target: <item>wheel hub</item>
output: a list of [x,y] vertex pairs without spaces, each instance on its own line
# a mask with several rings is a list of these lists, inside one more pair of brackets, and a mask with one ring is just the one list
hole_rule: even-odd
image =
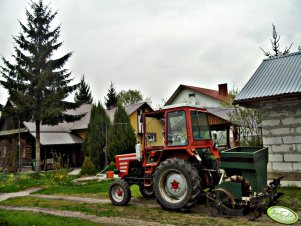
[[116,195],[118,196],[122,196],[123,192],[120,188],[119,190],[116,191]]
[[186,181],[182,176],[181,174],[171,173],[173,174],[171,174],[167,176],[166,185],[166,190],[170,196],[177,198],[181,197],[187,190],[187,186]]

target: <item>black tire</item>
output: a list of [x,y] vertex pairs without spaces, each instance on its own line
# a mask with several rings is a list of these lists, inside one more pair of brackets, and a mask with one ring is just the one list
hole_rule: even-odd
[[153,186],[146,187],[143,185],[139,185],[139,190],[141,194],[143,197],[144,198],[153,198],[155,197],[154,193]]
[[122,180],[116,180],[110,185],[109,190],[109,196],[111,201],[113,205],[118,206],[124,206],[126,205],[130,202],[131,198],[131,192],[129,184],[126,181]]
[[187,211],[198,201],[201,190],[201,182],[200,178],[196,169],[192,167],[192,164],[182,159],[172,158],[173,159],[168,159],[161,163],[157,168],[154,174],[154,191],[156,198],[157,202],[161,205],[161,207],[168,210],[183,211]]

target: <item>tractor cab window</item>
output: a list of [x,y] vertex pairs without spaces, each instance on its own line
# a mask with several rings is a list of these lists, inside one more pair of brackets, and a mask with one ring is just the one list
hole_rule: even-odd
[[168,139],[168,145],[171,146],[175,146],[188,145],[187,130],[186,116],[185,111],[176,111],[174,112],[170,112],[167,117],[168,119],[168,133],[167,131]]
[[191,111],[191,121],[192,125],[193,139],[196,140],[204,140],[211,139],[210,131],[207,116],[207,114],[203,112],[195,111]]

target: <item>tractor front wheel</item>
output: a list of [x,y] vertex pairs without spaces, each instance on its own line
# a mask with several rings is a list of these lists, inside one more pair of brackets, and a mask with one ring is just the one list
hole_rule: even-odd
[[200,178],[196,169],[192,167],[192,164],[182,159],[172,158],[173,159],[168,159],[161,163],[157,168],[154,175],[154,188],[155,196],[157,201],[161,206],[163,208],[168,210],[185,211],[189,210],[196,202],[198,200],[201,189],[201,182]]
[[109,196],[111,201],[113,205],[120,206],[124,206],[128,204],[130,202],[131,198],[131,192],[129,184],[126,181],[122,180],[116,180],[110,185],[109,192]]

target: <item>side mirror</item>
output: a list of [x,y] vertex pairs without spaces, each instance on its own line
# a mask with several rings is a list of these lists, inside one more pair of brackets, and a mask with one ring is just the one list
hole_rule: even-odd
[[141,143],[140,145],[139,143],[135,145],[136,156],[138,160],[139,161],[140,161],[142,157],[141,150]]

